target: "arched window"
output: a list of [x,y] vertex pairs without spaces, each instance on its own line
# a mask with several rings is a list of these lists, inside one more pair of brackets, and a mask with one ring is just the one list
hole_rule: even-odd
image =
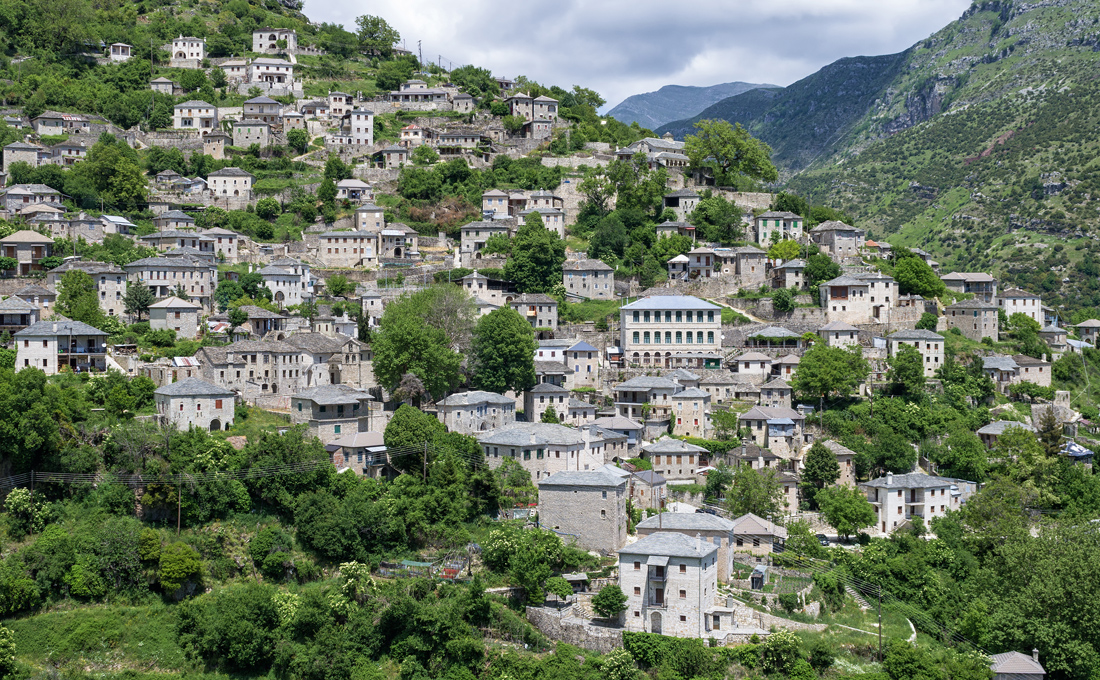
[[682,332],[677,330],[676,335],[676,341],[677,345],[682,343]]
[[698,330],[697,335],[697,343],[699,344],[703,344],[703,332]]
[[713,322],[714,320],[714,312],[712,311],[708,311],[707,314],[707,322]]
[[707,344],[714,344],[714,335],[713,331],[709,331],[707,334]]
[[661,340],[661,334],[659,331],[654,333],[653,340],[654,344],[660,344]]
[[650,313],[649,311],[645,311],[643,317],[644,322],[648,323],[649,321],[650,323]]
[[640,334],[638,331],[634,331],[633,334],[633,342],[635,343],[639,343],[640,341]]
[[651,341],[650,336],[650,332],[646,331],[644,334],[644,343],[648,345]]
[[638,323],[640,319],[640,315],[638,311],[634,311],[633,314],[633,321]]
[[688,344],[692,344],[693,340],[693,334],[691,331],[687,331],[689,332],[686,332],[686,343]]
[[670,345],[672,341],[671,332],[666,331],[665,334],[665,343]]

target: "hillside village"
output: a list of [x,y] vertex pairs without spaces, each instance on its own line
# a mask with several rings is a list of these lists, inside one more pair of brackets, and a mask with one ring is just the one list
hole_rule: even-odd
[[[913,644],[966,635],[954,677],[1085,677],[1082,663],[1031,629],[998,636],[982,625],[971,596],[952,595],[957,610],[909,592],[910,581],[867,562],[877,549],[901,561],[932,549],[992,559],[993,548],[968,546],[964,533],[1010,532],[1018,541],[1041,540],[1035,516],[1069,511],[1094,519],[1092,460],[1100,441],[1100,398],[1089,384],[1100,320],[1069,321],[1073,312],[982,271],[947,271],[926,251],[872,239],[843,212],[776,190],[774,167],[729,169],[704,127],[682,140],[619,124],[612,142],[590,131],[598,99],[476,69],[423,64],[396,39],[356,55],[378,72],[376,93],[336,91],[340,79],[318,77],[326,47],[291,28],[256,26],[246,53],[212,57],[213,37],[178,36],[160,46],[162,64],[123,41],[87,47],[98,69],[142,61],[153,116],[125,127],[95,111],[6,106],[0,200],[0,364],[13,391],[52,400],[49,444],[19,443],[5,459],[5,489],[30,503],[24,533],[16,532],[17,506],[7,503],[12,543],[60,525],[40,505],[77,502],[70,474],[117,491],[111,512],[149,524],[158,556],[179,543],[180,527],[229,526],[246,508],[276,518],[263,532],[272,546],[226,567],[191,538],[197,567],[176,581],[148,577],[169,600],[229,597],[232,580],[295,583],[342,578],[341,607],[362,607],[391,579],[426,576],[447,584],[474,574],[526,605],[509,619],[496,601],[478,624],[511,643],[552,639],[606,655],[626,649],[645,670],[638,634],[657,634],[764,655],[798,635],[827,635],[844,610],[861,645],[881,634],[884,587],[896,657]],[[0,599],[4,615],[34,611],[63,578],[26,566],[34,597]],[[524,540],[553,542],[559,558],[529,571],[510,561]],[[813,650],[766,673],[833,673]],[[102,599],[108,587],[79,589],[76,561],[63,569],[65,598]],[[256,483],[265,465],[302,477],[277,491]],[[188,651],[212,667],[231,668],[208,636]],[[193,603],[181,636],[215,629]],[[241,490],[206,486],[231,469]],[[359,523],[335,548],[341,514]],[[273,658],[236,667],[259,673],[277,663]],[[1004,528],[976,522],[1007,511]],[[111,175],[94,192],[89,172]],[[71,451],[100,449],[79,463]],[[341,629],[355,614],[334,612]]]

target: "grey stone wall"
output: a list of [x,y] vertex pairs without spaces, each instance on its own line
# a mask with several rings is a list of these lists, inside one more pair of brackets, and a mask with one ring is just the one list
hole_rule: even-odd
[[553,608],[541,607],[526,607],[527,620],[542,633],[552,639],[586,649],[605,654],[622,647],[622,629],[618,628],[598,626],[566,615]]

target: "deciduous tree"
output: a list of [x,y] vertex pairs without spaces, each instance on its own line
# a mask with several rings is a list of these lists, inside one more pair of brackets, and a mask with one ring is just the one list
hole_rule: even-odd
[[834,528],[840,536],[847,538],[860,530],[873,524],[876,516],[874,508],[859,488],[844,486],[820,489],[816,495],[817,503],[828,524]]
[[148,312],[150,305],[156,300],[150,288],[140,281],[136,281],[127,285],[127,291],[123,298],[125,311],[129,314],[133,314],[137,316],[139,322],[142,314]]
[[772,183],[778,179],[778,172],[770,160],[771,148],[766,144],[754,138],[740,124],[732,125],[726,120],[703,120],[695,123],[696,133],[685,137],[684,153],[690,158],[693,167],[712,167],[716,170],[717,180],[724,185],[736,184],[740,177]]
[[779,518],[784,507],[782,485],[778,477],[778,473],[772,468],[754,469],[746,464],[738,467],[734,473],[732,484],[726,495],[727,499],[726,504],[732,515],[736,517],[749,513],[774,521]]
[[509,307],[502,307],[480,318],[473,331],[472,359],[471,365],[473,385],[478,389],[501,393],[511,390],[517,393],[528,389],[535,384],[534,358],[537,347],[530,324],[514,310]]
[[537,212],[532,212],[526,216],[524,225],[520,227],[512,241],[512,255],[505,264],[504,271],[505,277],[514,282],[519,293],[547,293],[562,281],[562,269],[565,259],[565,244],[557,233],[547,230]]
[[859,347],[848,349],[836,347],[830,347],[824,343],[817,343],[804,354],[792,383],[793,388],[804,395],[818,397],[821,402],[829,395],[847,396],[865,379],[869,371],[869,367]]

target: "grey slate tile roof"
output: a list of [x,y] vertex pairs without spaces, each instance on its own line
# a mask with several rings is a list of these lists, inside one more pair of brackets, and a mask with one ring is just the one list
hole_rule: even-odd
[[983,369],[988,370],[1015,370],[1018,366],[1013,357],[1007,356],[992,356],[988,357],[983,357]]
[[662,377],[675,380],[699,381],[699,376],[684,369],[678,368],[666,374]]
[[735,525],[733,521],[722,517],[705,513],[695,513],[665,512],[658,516],[649,517],[636,525],[640,529],[660,529],[674,531],[732,531]]
[[285,338],[283,342],[292,347],[301,350],[313,353],[333,353],[340,352],[343,348],[346,341],[329,337],[319,333],[308,332],[310,333],[296,333]]
[[661,295],[647,297],[624,306],[620,309],[627,310],[713,310],[720,310],[719,306],[701,299],[690,296],[668,296]]
[[330,405],[353,404],[365,399],[373,398],[368,392],[354,388],[348,385],[336,384],[319,386],[307,389],[292,395],[293,399],[307,399],[319,405]]
[[1031,656],[1014,651],[999,654],[995,654],[990,657],[992,663],[990,667],[994,674],[1004,674],[1014,678],[1020,676],[1040,676],[1046,674],[1043,666]]
[[921,488],[934,488],[950,486],[952,482],[946,478],[931,476],[923,473],[915,472],[904,474],[896,474],[891,477],[884,476],[859,484],[863,486],[877,488],[904,489]]
[[1032,432],[1036,431],[1034,427],[1027,423],[1012,421],[999,420],[990,423],[977,430],[977,434],[982,435],[993,435],[998,436],[1002,435],[1008,430],[1012,428],[1020,428]]
[[518,423],[511,426],[486,433],[478,439],[479,443],[517,447],[554,445],[563,446],[581,445],[585,442],[578,431],[561,425],[545,423]]
[[627,484],[627,477],[621,477],[600,469],[595,470],[577,471],[571,470],[558,472],[538,482],[539,488],[550,486],[595,487],[609,487],[616,488]]
[[666,437],[643,447],[643,451],[654,454],[677,453],[683,454],[706,453],[708,449],[688,443],[682,440]]
[[926,340],[943,341],[944,337],[936,332],[920,329],[912,330],[899,330],[886,337],[891,340]]
[[0,312],[14,312],[16,313],[31,312],[38,308],[31,303],[16,295],[13,295],[0,302]]
[[37,322],[14,334],[15,337],[26,336],[66,336],[70,335],[85,336],[98,336],[107,337],[109,334],[91,326],[83,322],[67,319],[63,317],[56,317],[50,320]]
[[620,555],[631,555],[680,557],[701,559],[710,556],[718,551],[718,547],[709,542],[701,541],[677,532],[665,532],[661,531],[644,537],[620,550]]
[[453,394],[442,400],[437,404],[449,406],[462,406],[485,403],[498,404],[510,404],[514,405],[515,401],[503,395],[486,391],[467,391]]
[[645,390],[657,388],[678,388],[680,384],[666,377],[650,376],[638,376],[614,386],[614,390]]
[[775,326],[768,326],[745,336],[749,338],[759,337],[774,338],[801,338],[800,334],[783,327]]
[[225,388],[218,386],[195,377],[189,377],[157,388],[154,393],[158,395],[183,397],[181,396],[235,396],[234,392]]
[[631,430],[642,430],[644,425],[623,416],[613,416],[594,419],[593,424],[605,429],[630,431]]

